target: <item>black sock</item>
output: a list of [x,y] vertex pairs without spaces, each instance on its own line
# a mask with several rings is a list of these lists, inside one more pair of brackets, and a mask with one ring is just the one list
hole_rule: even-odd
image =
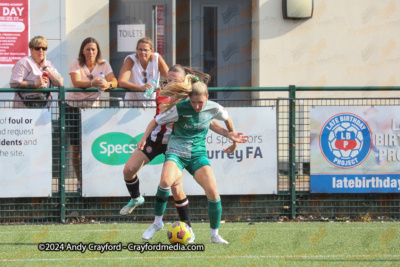
[[139,185],[139,180],[137,175],[134,180],[128,181],[125,180],[126,185],[130,195],[131,195],[132,198],[136,198],[140,196]]
[[190,228],[191,226],[190,214],[189,203],[188,198],[185,198],[185,199],[177,201],[175,201],[175,204],[181,221],[185,222]]

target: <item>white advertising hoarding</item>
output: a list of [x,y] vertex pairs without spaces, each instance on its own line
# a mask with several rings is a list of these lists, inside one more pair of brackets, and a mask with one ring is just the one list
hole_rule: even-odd
[[1,168],[0,179],[0,197],[6,198],[15,197],[46,197],[51,196],[52,176],[52,142],[51,119],[51,113],[49,109],[14,109],[4,110],[3,108],[0,120],[0,164]]
[[[233,120],[236,130],[249,136],[249,142],[238,145],[237,150],[232,154],[225,154],[222,150],[231,144],[229,140],[209,130],[206,141],[207,145],[207,151],[218,185],[219,193],[223,195],[254,194],[275,194],[277,190],[277,161],[276,128],[276,109],[269,107],[256,107],[254,108],[227,108],[229,114]],[[110,109],[91,109],[82,110],[82,139],[83,195],[87,197],[110,196],[129,196],[123,177],[123,168],[130,155],[136,147],[148,124],[154,118],[155,109],[133,109],[124,110]],[[155,196],[160,179],[164,157],[162,156],[155,159],[141,170],[138,175],[140,182],[140,193],[150,196]],[[183,186],[185,193],[189,195],[204,195],[204,190],[198,185],[190,174],[185,169]],[[225,126],[224,122],[218,121],[221,125]]]
[[400,193],[400,125],[399,106],[330,106],[328,107],[315,107],[311,109],[311,171],[310,192],[315,193]]

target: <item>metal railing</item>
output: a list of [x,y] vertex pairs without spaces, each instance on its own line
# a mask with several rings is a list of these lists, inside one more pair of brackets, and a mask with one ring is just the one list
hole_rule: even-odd
[[[238,91],[259,92],[280,92],[287,93],[287,97],[279,98],[252,98],[244,100],[236,100],[218,99],[218,93],[215,100],[225,106],[275,106],[277,111],[278,177],[278,192],[274,195],[255,195],[223,196],[223,221],[270,221],[285,220],[289,218],[316,220],[337,219],[366,220],[387,218],[399,220],[400,197],[396,194],[311,194],[309,189],[310,181],[310,108],[314,106],[340,105],[344,107],[356,105],[370,105],[379,106],[400,104],[400,98],[364,98],[360,97],[348,98],[296,98],[296,92],[344,91],[349,92],[400,91],[400,87],[297,87],[292,85],[287,87],[208,88],[212,92]],[[68,115],[65,105],[65,96],[67,92],[96,92],[97,89],[60,88],[34,89],[38,92],[49,92],[58,93],[58,97],[53,98],[51,107],[53,128],[52,146],[53,168],[52,196],[47,198],[0,198],[0,223],[20,223],[89,222],[93,221],[108,222],[136,222],[151,221],[153,217],[153,207],[154,197],[147,197],[146,203],[131,216],[121,217],[118,212],[130,199],[126,197],[85,198],[78,193],[77,179],[72,160],[72,151],[68,144],[68,134],[65,120]],[[205,197],[197,196],[189,196],[193,221],[208,220]],[[165,218],[167,220],[176,220],[177,218],[173,201],[169,201]],[[0,100],[0,109],[11,109],[13,100]],[[7,92],[27,92],[31,89],[1,88],[0,94]],[[130,108],[123,105],[110,106],[104,104],[102,108]],[[128,89],[116,88],[111,92],[128,92]],[[106,99],[103,103],[109,103]]]

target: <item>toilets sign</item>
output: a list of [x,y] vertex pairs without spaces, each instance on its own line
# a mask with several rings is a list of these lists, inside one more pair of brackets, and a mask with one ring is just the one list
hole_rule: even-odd
[[119,52],[131,52],[136,50],[136,45],[139,39],[140,39],[146,36],[145,33],[145,24],[131,24],[129,25],[118,25],[117,30],[118,53]]

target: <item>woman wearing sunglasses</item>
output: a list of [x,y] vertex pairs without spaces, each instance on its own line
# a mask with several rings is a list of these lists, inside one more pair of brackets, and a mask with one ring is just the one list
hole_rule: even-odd
[[118,81],[120,87],[133,91],[126,93],[125,98],[127,100],[138,100],[136,101],[129,101],[124,105],[135,107],[155,107],[156,105],[154,100],[156,95],[154,92],[149,99],[144,96],[144,91],[150,88],[153,88],[153,83],[155,79],[158,85],[161,77],[167,77],[168,71],[168,67],[163,58],[159,54],[154,52],[152,40],[146,36],[137,41],[136,53],[127,56],[121,69]]
[[[63,82],[63,79],[51,62],[46,59],[47,47],[47,39],[42,36],[34,36],[29,43],[29,47],[31,55],[21,58],[14,66],[11,73],[10,86],[12,88],[31,88],[29,89],[43,88],[57,86],[62,86]],[[34,93],[28,92],[26,93],[15,93],[14,100],[14,107],[23,107],[32,106],[29,104],[38,103],[43,103],[42,107],[50,104],[46,100],[51,98],[51,93]]]

